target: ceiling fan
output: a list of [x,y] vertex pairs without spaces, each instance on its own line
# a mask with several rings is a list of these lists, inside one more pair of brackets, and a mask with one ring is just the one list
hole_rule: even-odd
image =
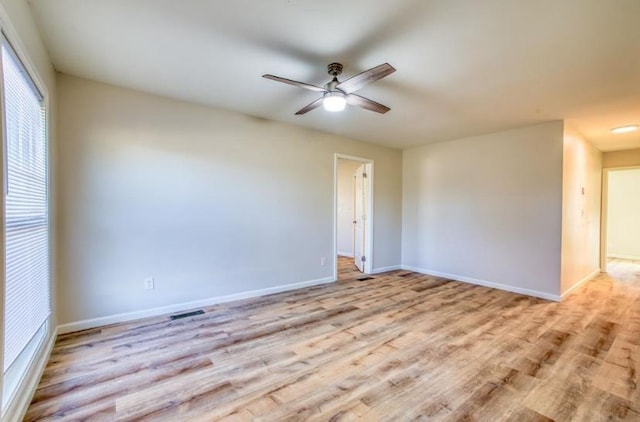
[[334,78],[322,87],[268,74],[263,75],[263,77],[269,79],[314,91],[323,93],[323,96],[314,101],[294,114],[301,115],[313,110],[321,105],[328,111],[334,112],[343,110],[347,104],[384,114],[390,110],[390,108],[367,98],[354,94],[354,92],[369,84],[385,77],[397,70],[387,63],[382,64],[368,70],[362,72],[342,82],[340,82],[336,77],[342,73],[343,65],[339,63],[332,63],[328,65],[328,74]]

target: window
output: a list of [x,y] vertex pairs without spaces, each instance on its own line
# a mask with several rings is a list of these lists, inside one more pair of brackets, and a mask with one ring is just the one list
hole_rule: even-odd
[[46,326],[50,311],[48,199],[47,140],[45,104],[42,96],[7,40],[3,38],[1,47],[2,63],[5,181],[5,217],[4,221],[5,235],[4,352],[3,366],[4,382],[3,402],[7,401],[23,376],[46,332]]

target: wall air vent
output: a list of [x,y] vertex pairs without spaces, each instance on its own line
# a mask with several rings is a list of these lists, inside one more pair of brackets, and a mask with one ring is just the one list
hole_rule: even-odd
[[200,309],[200,310],[193,311],[185,313],[173,315],[170,316],[170,319],[173,320],[185,318],[198,315],[204,314],[204,311]]

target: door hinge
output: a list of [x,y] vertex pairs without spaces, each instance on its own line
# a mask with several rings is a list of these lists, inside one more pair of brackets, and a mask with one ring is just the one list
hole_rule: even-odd
[[363,178],[367,178],[367,173],[363,173]]
[[353,220],[353,224],[357,224],[357,221],[355,220]]
[[366,262],[366,257],[364,256],[362,256],[361,259],[362,262]]

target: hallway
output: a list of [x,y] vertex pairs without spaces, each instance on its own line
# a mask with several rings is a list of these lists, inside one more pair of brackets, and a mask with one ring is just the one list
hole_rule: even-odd
[[630,260],[614,258],[609,258],[608,260],[607,271],[610,277],[624,283],[632,283],[636,286],[640,286],[640,260]]

